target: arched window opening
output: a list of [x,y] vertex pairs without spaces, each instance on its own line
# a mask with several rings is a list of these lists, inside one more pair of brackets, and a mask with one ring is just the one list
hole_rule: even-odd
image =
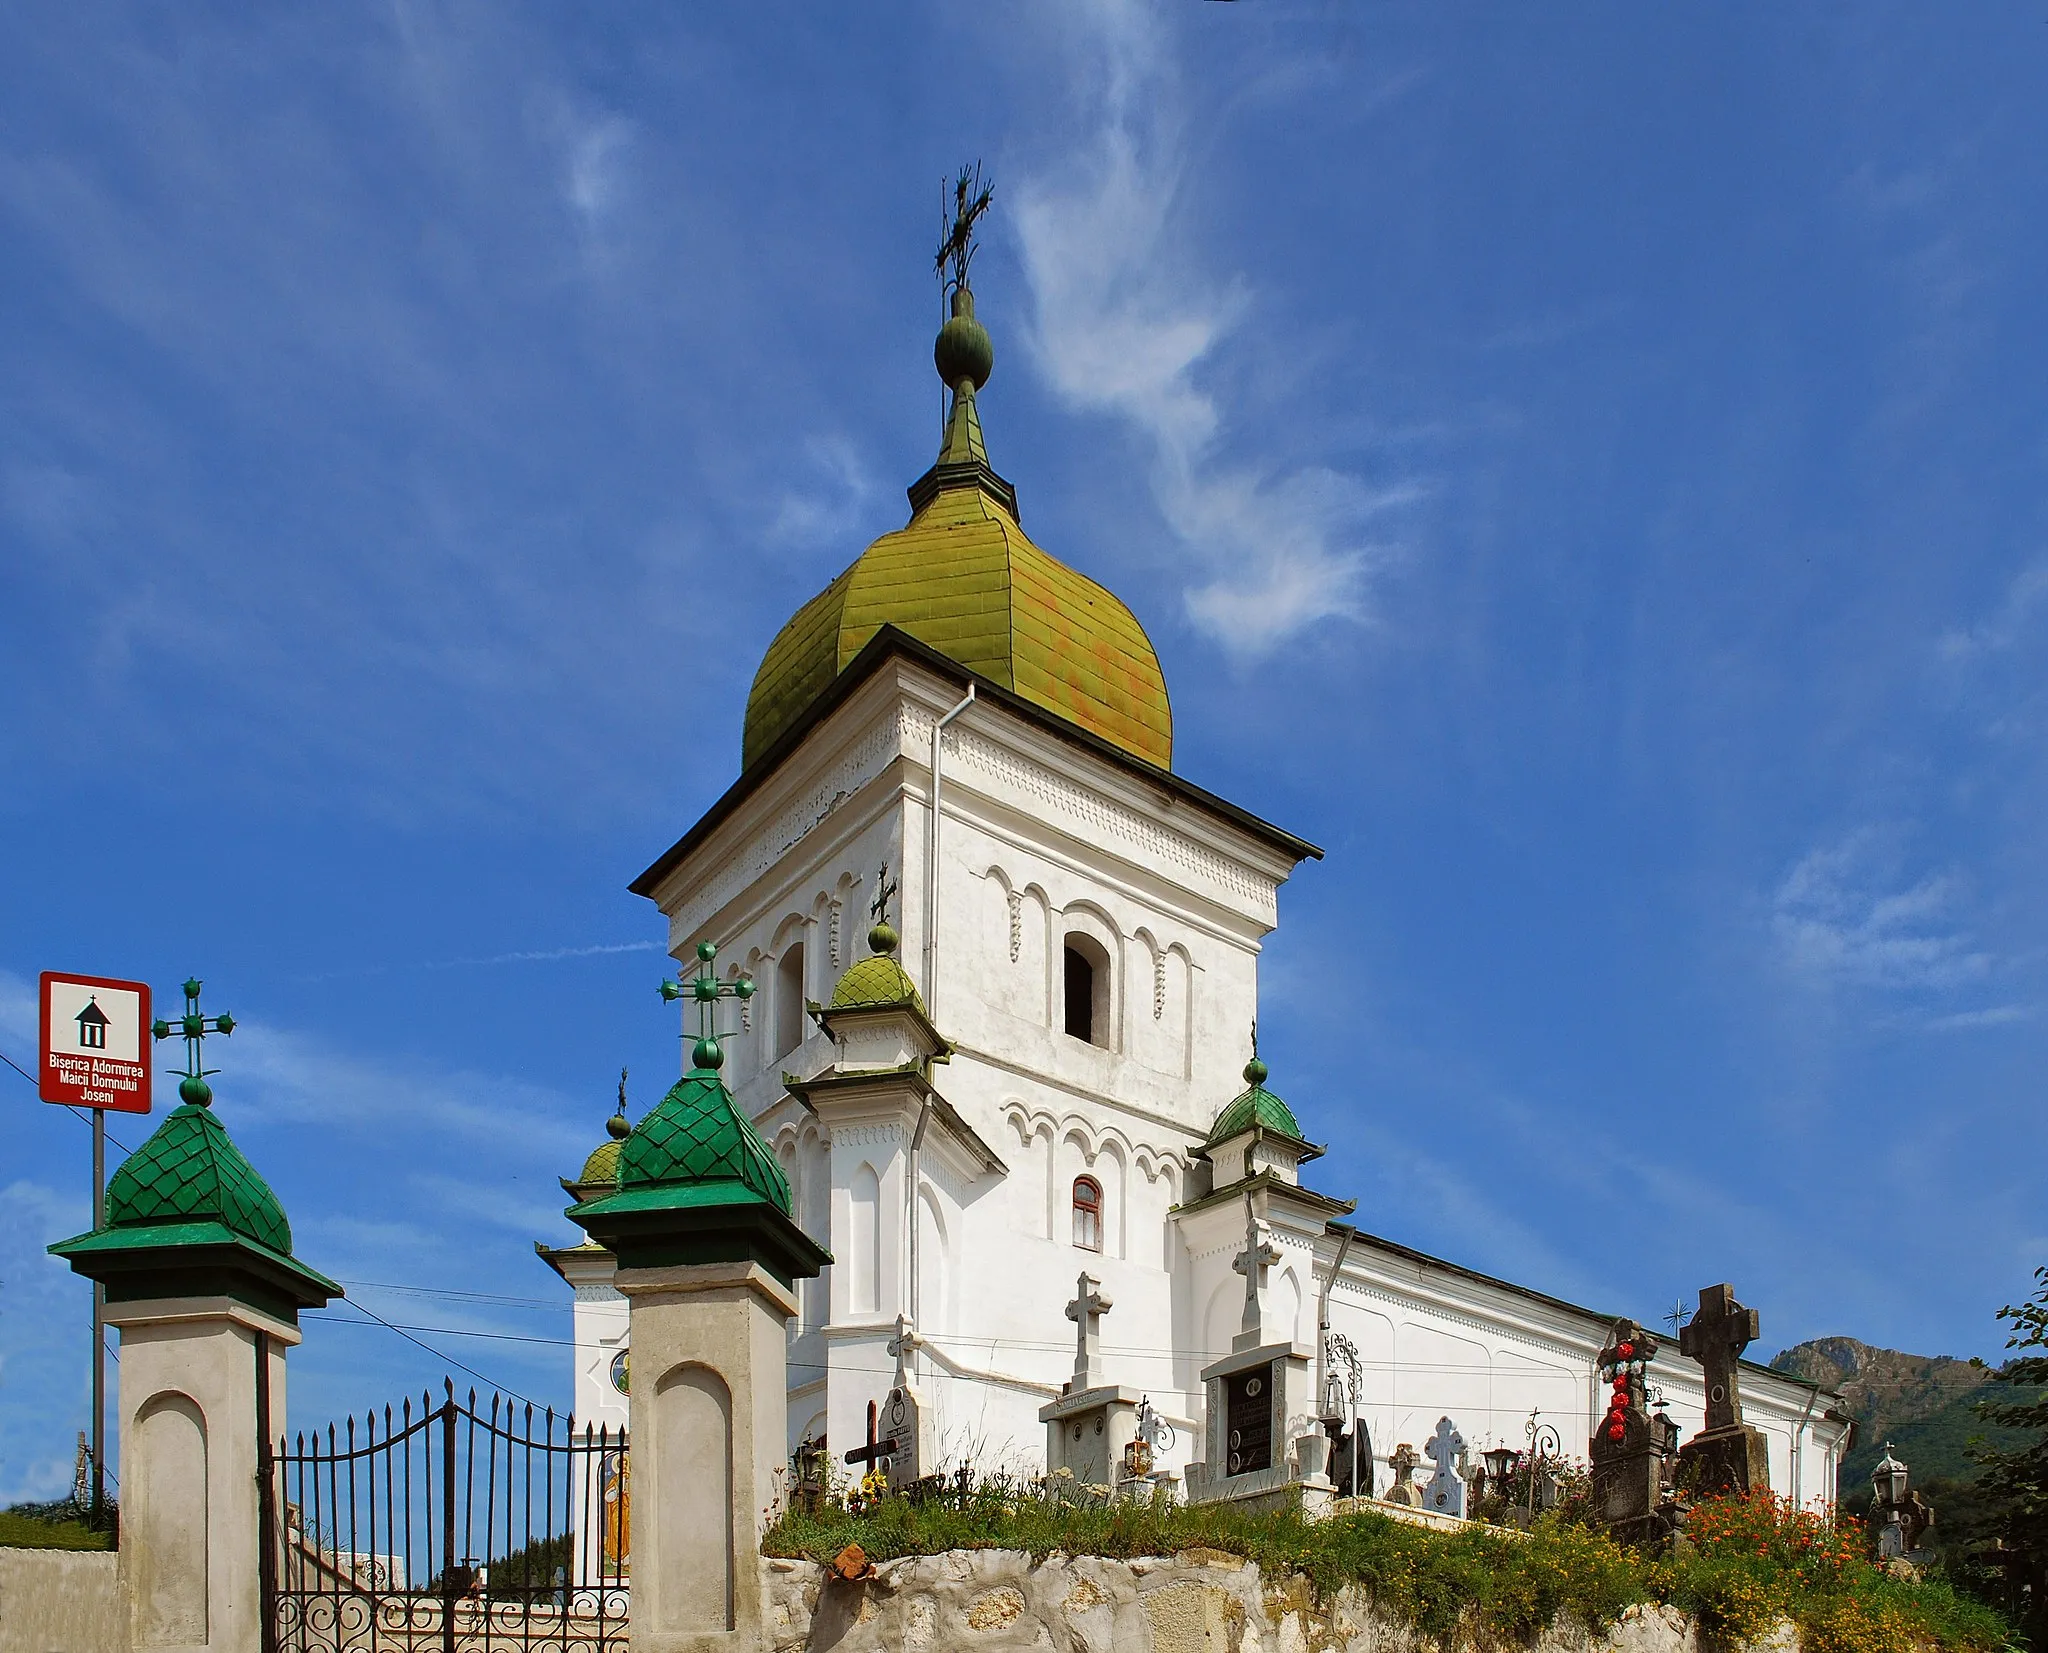
[[778,1057],[787,1054],[801,1044],[805,1035],[804,944],[792,941],[783,951],[777,965],[776,1020],[776,1040],[775,1053]]
[[1098,943],[1084,934],[1068,934],[1064,950],[1064,1029],[1068,1035],[1088,1043],[1106,1046],[1109,1042],[1109,959]]
[[1097,1252],[1102,1251],[1103,1219],[1103,1200],[1101,1187],[1094,1178],[1085,1175],[1076,1178],[1072,1188],[1073,1243],[1076,1247]]

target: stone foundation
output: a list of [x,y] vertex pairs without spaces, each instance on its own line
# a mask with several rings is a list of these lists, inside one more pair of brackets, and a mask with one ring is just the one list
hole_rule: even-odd
[[[1035,1563],[1022,1551],[959,1551],[882,1563],[863,1583],[827,1582],[823,1568],[805,1561],[764,1560],[769,1644],[774,1653],[1027,1653],[1391,1653],[1427,1653],[1433,1645],[1377,1612],[1354,1587],[1318,1606],[1305,1579],[1267,1581],[1257,1567],[1221,1552],[1192,1550],[1171,1558],[1050,1557]],[[1707,1653],[1691,1623],[1674,1610],[1647,1606],[1597,1638],[1563,1626],[1539,1638],[1534,1653]],[[1788,1625],[1762,1647],[1796,1653],[1797,1641]]]

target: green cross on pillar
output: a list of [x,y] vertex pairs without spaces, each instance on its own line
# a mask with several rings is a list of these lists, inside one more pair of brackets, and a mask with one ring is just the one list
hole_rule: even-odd
[[716,1072],[724,1061],[715,1020],[718,1001],[729,998],[744,1002],[752,997],[756,988],[751,976],[743,974],[731,982],[719,982],[713,969],[718,947],[707,939],[697,944],[696,953],[700,962],[698,975],[686,982],[666,978],[657,989],[664,1000],[673,1003],[686,997],[695,1002],[699,1013],[699,1035],[691,1049],[692,1071]]
[[186,1046],[186,1063],[178,1089],[181,1101],[204,1108],[210,1104],[212,1093],[205,1077],[220,1070],[204,1068],[202,1064],[202,1042],[209,1033],[231,1035],[237,1023],[229,1012],[210,1016],[201,1013],[199,1005],[202,982],[197,978],[189,978],[182,985],[186,1006],[184,1014],[175,1022],[160,1018],[154,1021],[151,1031],[156,1040],[161,1041],[175,1034],[183,1036]]

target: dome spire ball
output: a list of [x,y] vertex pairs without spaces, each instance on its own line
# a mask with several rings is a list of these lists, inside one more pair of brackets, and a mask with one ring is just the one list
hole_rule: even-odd
[[889,880],[887,863],[883,863],[878,872],[877,892],[871,907],[871,917],[875,920],[868,935],[868,942],[871,954],[884,956],[894,953],[901,939],[888,918],[889,903],[898,890],[899,884]]
[[617,1112],[607,1121],[607,1134],[612,1140],[619,1141],[630,1135],[632,1127],[626,1111],[626,1088],[628,1069],[622,1066],[619,1079]]

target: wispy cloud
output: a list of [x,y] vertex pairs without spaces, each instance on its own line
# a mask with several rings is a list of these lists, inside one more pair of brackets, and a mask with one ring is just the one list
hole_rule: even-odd
[[2025,1019],[2032,1012],[2017,1004],[1936,1009],[1929,1001],[1950,1001],[1970,989],[1983,987],[1997,974],[2002,960],[1974,937],[1970,921],[1970,890],[1964,877],[1949,868],[1908,874],[1896,833],[1867,827],[1804,855],[1783,878],[1770,898],[1769,928],[1781,962],[1796,976],[1815,986],[1888,995],[1912,1005],[1904,1019],[1928,1031],[1956,1031]]
[[538,962],[552,962],[629,953],[663,951],[663,943],[651,940],[628,942],[584,945],[532,950],[515,950],[485,956],[366,965],[358,968],[318,973],[297,978],[305,982],[318,982],[380,975],[409,970],[442,970]]
[[2029,566],[2015,576],[1995,611],[1974,625],[1952,629],[1941,636],[1938,647],[1943,657],[1955,661],[1965,661],[2010,650],[2028,634],[2048,597],[2048,561]]
[[1252,292],[1242,276],[1214,276],[1184,244],[1176,226],[1186,152],[1169,46],[1150,7],[1133,3],[1095,7],[1093,81],[1102,115],[1084,142],[1049,170],[1026,174],[1017,192],[1015,220],[1033,307],[1031,346],[1042,372],[1065,402],[1122,419],[1152,451],[1151,486],[1162,514],[1204,574],[1185,591],[1191,620],[1239,657],[1259,656],[1324,617],[1369,618],[1372,580],[1404,543],[1388,519],[1424,491],[1414,482],[1377,489],[1328,466],[1264,462],[1248,453],[1199,377],[1252,311]]
[[804,456],[809,475],[779,497],[765,534],[771,544],[805,547],[846,540],[864,520],[866,508],[876,489],[875,479],[854,443],[842,437],[813,436],[804,443]]

